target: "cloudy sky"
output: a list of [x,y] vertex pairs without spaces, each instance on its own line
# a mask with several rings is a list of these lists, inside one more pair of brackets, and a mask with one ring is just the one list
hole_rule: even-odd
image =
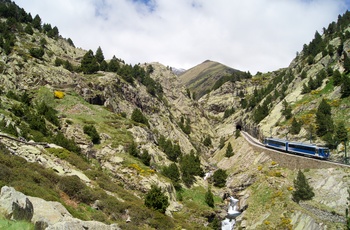
[[308,43],[313,39],[316,30],[322,33],[323,26],[327,28],[330,22],[336,21],[339,14],[343,14],[350,7],[350,0],[53,0],[15,0],[16,4],[31,13],[33,17],[37,14],[41,17],[43,23],[49,23],[53,26],[57,26],[61,35],[66,38],[71,38],[76,46],[88,50],[96,51],[100,45],[106,59],[110,59],[114,55],[131,64],[156,61],[169,66],[188,69],[206,60],[213,60],[243,71],[250,71],[253,75],[257,71],[265,72],[288,66],[298,51],[302,50],[303,44]]

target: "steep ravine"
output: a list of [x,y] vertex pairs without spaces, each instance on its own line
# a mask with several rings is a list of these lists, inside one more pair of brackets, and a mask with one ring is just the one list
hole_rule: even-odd
[[350,169],[344,168],[307,169],[303,170],[315,192],[315,196],[312,200],[298,204],[292,201],[293,181],[298,171],[279,166],[278,162],[272,160],[270,156],[266,152],[257,150],[250,145],[242,136],[237,138],[231,137],[228,141],[232,144],[234,156],[228,158],[224,157],[225,152],[225,148],[216,152],[210,160],[217,163],[217,167],[227,170],[229,176],[227,180],[225,192],[233,195],[239,199],[239,208],[243,211],[241,216],[237,218],[236,228],[251,229],[273,229],[290,226],[294,229],[335,229],[344,227],[344,218],[346,205],[347,189],[350,185],[350,181],[348,177]]

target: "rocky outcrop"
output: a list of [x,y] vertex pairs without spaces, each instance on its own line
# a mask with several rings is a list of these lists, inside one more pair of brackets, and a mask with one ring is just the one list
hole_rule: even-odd
[[57,223],[53,225],[47,227],[45,230],[60,230],[64,229],[75,230],[86,230],[84,229],[93,230],[120,230],[120,229],[116,224],[108,225],[95,221],[88,221],[72,220],[68,220],[70,221],[65,221]]
[[75,230],[87,229],[92,230],[118,230],[120,229],[117,224],[108,225],[97,221],[84,221],[74,218],[60,202],[46,201],[40,198],[26,196],[22,193],[17,191],[12,187],[4,186],[1,188],[0,201],[0,213],[13,220],[20,220],[31,221],[35,226],[35,230],[60,230],[64,229]]
[[0,201],[0,212],[6,217],[13,220],[22,220],[29,221],[32,219],[34,212],[33,206],[29,199],[22,193],[18,192],[13,188],[11,187],[4,186],[1,188]]

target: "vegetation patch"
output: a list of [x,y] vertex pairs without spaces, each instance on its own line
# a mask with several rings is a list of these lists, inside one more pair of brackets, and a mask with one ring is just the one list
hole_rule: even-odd
[[26,222],[22,221],[14,221],[3,218],[5,217],[0,217],[0,229],[13,230],[33,230],[35,229],[33,224],[31,223]]

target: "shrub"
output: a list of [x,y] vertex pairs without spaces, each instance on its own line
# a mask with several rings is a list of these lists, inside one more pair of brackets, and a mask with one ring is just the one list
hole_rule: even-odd
[[149,208],[151,208],[158,211],[162,213],[165,213],[166,209],[169,205],[168,197],[161,191],[161,188],[155,185],[153,185],[152,184],[151,189],[146,195],[145,200],[145,205]]
[[97,198],[90,188],[86,186],[84,182],[82,182],[78,176],[74,175],[75,176],[66,176],[61,178],[58,184],[59,188],[63,191],[70,197],[88,204],[93,201]]
[[42,59],[43,55],[44,57],[44,53],[45,53],[43,48],[31,48],[29,51],[31,56],[38,59]]
[[88,135],[91,139],[94,144],[99,144],[100,142],[100,137],[96,129],[93,125],[85,125],[83,128],[84,133]]
[[137,108],[133,110],[131,118],[133,121],[144,124],[148,126],[149,126],[148,120],[147,119],[138,108]]
[[60,189],[66,193],[68,195],[73,198],[78,198],[79,194],[86,186],[80,179],[79,177],[74,175],[75,176],[65,176],[60,179],[59,184],[58,184]]
[[220,138],[219,149],[222,149],[225,145],[225,138],[223,137]]
[[65,93],[61,91],[54,91],[54,97],[58,99],[63,99],[65,95]]
[[128,145],[128,152],[131,156],[138,157],[139,153],[139,149],[138,151],[137,146],[135,142],[133,140],[131,144],[130,145],[129,147]]
[[239,136],[240,138],[240,130],[238,129],[236,129],[235,134],[235,135],[236,140]]
[[54,143],[62,147],[67,149],[68,150],[76,153],[80,153],[81,150],[80,147],[76,145],[76,143],[72,140],[68,139],[60,132],[59,132],[54,136],[52,138],[53,143]]
[[147,150],[144,150],[140,157],[141,161],[147,166],[150,166],[150,163],[151,157],[148,152]]
[[59,120],[57,114],[58,113],[55,109],[48,105],[44,102],[43,102],[36,106],[38,107],[36,108],[39,114],[42,115],[49,121],[53,124],[57,126],[59,126],[60,125]]
[[212,142],[210,136],[208,135],[204,140],[203,142],[204,146],[208,147],[212,145]]

